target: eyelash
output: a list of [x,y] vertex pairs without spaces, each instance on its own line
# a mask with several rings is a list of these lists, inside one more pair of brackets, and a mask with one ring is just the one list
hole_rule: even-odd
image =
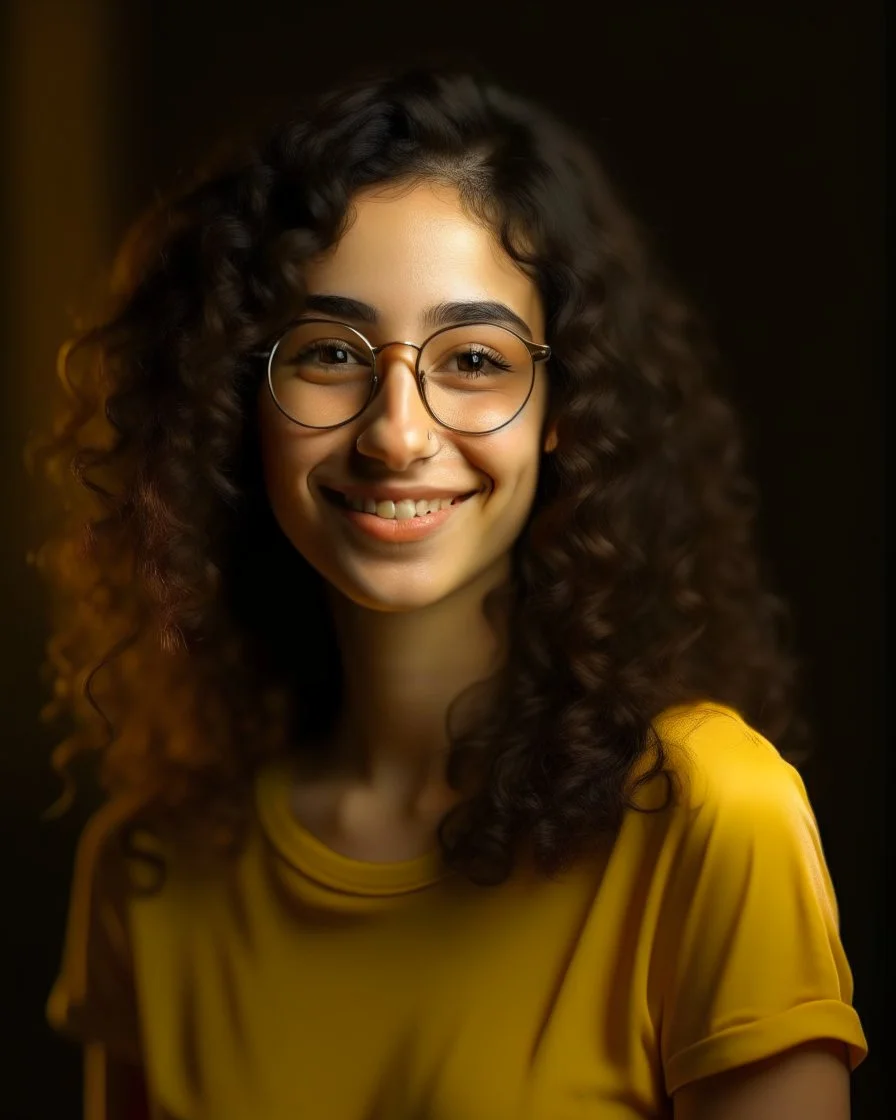
[[[505,371],[509,369],[510,365],[495,351],[482,347],[464,352],[467,353],[475,353],[486,359],[496,367]],[[467,376],[476,377],[480,371],[474,371]]]

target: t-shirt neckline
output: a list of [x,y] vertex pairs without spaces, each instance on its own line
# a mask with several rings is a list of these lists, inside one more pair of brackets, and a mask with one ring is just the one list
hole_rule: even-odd
[[337,891],[358,895],[377,896],[399,895],[423,889],[440,880],[446,873],[438,847],[414,859],[387,863],[361,861],[334,851],[300,823],[292,810],[290,800],[296,778],[295,771],[289,759],[281,759],[263,766],[256,777],[255,788],[256,806],[262,828],[279,853],[296,869],[318,883]]

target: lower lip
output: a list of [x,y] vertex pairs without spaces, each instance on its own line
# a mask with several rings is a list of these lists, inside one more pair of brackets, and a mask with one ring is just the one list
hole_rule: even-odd
[[383,518],[341,505],[338,499],[327,499],[350,523],[370,537],[382,541],[393,543],[403,543],[421,540],[437,530],[447,522],[469,498],[464,499],[436,512],[401,520],[394,518]]

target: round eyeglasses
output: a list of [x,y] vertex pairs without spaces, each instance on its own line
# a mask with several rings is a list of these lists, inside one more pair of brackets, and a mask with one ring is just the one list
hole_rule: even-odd
[[462,434],[487,434],[506,426],[522,411],[531,395],[535,377],[535,364],[550,358],[550,346],[530,342],[508,328],[484,321],[441,328],[419,345],[401,340],[374,347],[360,332],[345,324],[323,319],[304,319],[289,326],[267,355],[269,387],[276,405],[288,419],[306,428],[319,429],[337,428],[359,417],[378,392],[377,357],[390,345],[410,346],[416,351],[415,372],[419,393],[430,416],[441,426]]

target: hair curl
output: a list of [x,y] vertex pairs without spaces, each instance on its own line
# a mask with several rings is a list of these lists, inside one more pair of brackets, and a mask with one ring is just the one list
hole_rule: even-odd
[[465,796],[440,823],[439,837],[446,863],[481,883],[502,882],[525,842],[541,870],[551,875],[622,819],[636,762],[651,759],[643,780],[663,772],[666,758],[651,723],[669,705],[707,697],[729,704],[783,749],[806,737],[794,703],[797,665],[785,648],[786,609],[765,587],[752,537],[757,498],[742,468],[741,442],[734,415],[709,380],[715,359],[698,319],[667,282],[587,145],[541,110],[468,74],[418,71],[354,85],[322,99],[255,148],[153,208],[121,250],[109,316],[64,348],[59,367],[68,392],[58,408],[52,434],[29,449],[68,496],[63,527],[39,550],[38,563],[54,590],[55,616],[47,663],[56,692],[43,717],[72,716],[76,731],[55,748],[54,764],[65,777],[75,756],[95,751],[105,795],[134,797],[146,816],[192,826],[215,843],[235,843],[249,811],[247,792],[257,767],[280,752],[300,750],[329,727],[341,701],[340,659],[318,576],[284,537],[265,498],[254,412],[261,368],[255,354],[301,303],[303,263],[338,240],[357,192],[374,184],[432,179],[449,183],[537,283],[546,308],[551,404],[560,444],[543,462],[535,503],[513,556],[510,655],[475,726],[453,736],[447,777]]

